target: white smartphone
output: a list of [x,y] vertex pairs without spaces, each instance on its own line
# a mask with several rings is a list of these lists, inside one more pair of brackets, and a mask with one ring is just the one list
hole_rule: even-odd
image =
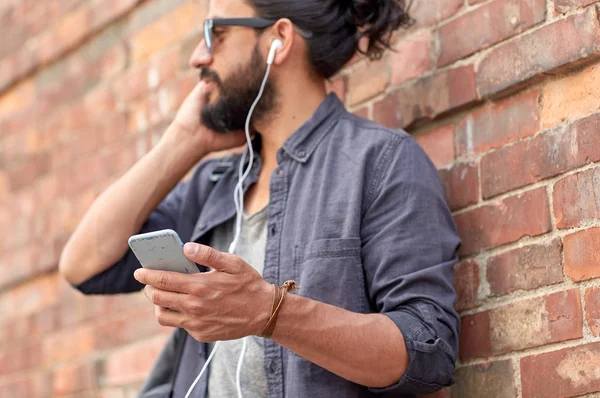
[[130,247],[142,266],[148,269],[192,274],[200,272],[197,265],[185,256],[183,250],[183,243],[177,233],[172,230],[169,229],[131,236],[128,241]]

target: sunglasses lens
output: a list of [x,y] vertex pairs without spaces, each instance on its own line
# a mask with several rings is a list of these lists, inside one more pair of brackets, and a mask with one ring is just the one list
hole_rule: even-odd
[[212,25],[211,21],[206,21],[204,27],[204,37],[207,48],[209,52],[212,52]]

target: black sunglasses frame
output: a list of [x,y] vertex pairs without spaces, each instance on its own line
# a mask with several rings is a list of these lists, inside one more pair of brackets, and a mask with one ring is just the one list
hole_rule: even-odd
[[[249,18],[218,18],[205,20],[204,25],[204,37],[207,48],[210,54],[213,50],[212,31],[215,26],[233,26],[248,27],[256,29],[263,29],[273,25],[277,22],[277,20],[255,17]],[[295,28],[302,37],[307,38],[312,37],[312,33]]]

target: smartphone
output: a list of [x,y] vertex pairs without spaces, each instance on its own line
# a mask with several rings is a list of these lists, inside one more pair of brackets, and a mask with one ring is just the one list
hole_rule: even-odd
[[163,271],[177,272],[187,274],[192,274],[200,272],[197,265],[185,256],[183,250],[183,243],[177,233],[170,229],[131,236],[128,241],[130,247],[140,263],[144,268]]

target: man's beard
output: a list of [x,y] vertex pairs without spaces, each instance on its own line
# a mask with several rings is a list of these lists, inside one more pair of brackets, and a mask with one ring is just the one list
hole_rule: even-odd
[[[258,95],[266,70],[266,63],[256,46],[253,52],[251,59],[247,65],[234,73],[222,82],[217,74],[202,68],[200,79],[209,78],[219,87],[219,93],[216,103],[212,104],[208,103],[208,94],[206,104],[201,111],[201,121],[204,126],[217,132],[225,133],[244,129],[247,117],[251,107]],[[262,96],[253,113],[253,121],[260,120],[274,108],[276,93],[274,85],[267,80]]]

